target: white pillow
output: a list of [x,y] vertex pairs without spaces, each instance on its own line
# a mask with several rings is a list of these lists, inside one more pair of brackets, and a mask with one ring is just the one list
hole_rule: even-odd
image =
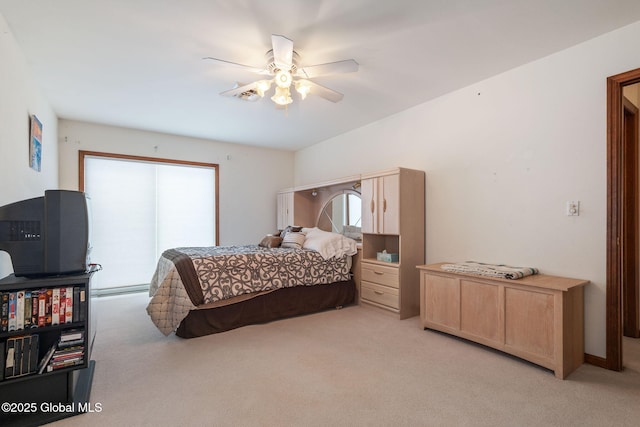
[[305,241],[305,234],[301,232],[287,232],[284,237],[280,246],[286,248],[290,248],[301,249]]
[[346,255],[355,255],[357,252],[356,241],[340,234],[325,231],[315,228],[302,228],[306,235],[303,246],[306,249],[317,251],[325,260],[333,257],[340,258]]

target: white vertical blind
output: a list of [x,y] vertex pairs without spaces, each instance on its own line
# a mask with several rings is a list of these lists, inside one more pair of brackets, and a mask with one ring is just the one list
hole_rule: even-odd
[[188,246],[210,246],[214,245],[215,223],[214,195],[215,189],[215,176],[213,168],[179,166],[175,165],[157,165],[156,169],[157,173],[157,255],[161,254],[165,250],[173,247]]
[[103,268],[95,286],[102,289],[149,283],[154,273],[158,258],[165,249],[181,246],[211,246],[215,244],[215,169],[195,166],[127,160],[113,158],[86,156],[85,161],[85,191],[91,199],[92,209],[92,261],[101,264]]

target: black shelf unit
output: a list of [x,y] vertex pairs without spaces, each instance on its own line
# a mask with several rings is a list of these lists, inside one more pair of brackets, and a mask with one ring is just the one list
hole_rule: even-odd
[[[73,287],[84,291],[84,301],[80,300],[84,313],[84,320],[56,325],[43,326],[11,331],[0,331],[0,343],[5,343],[9,338],[27,335],[39,335],[38,362],[44,357],[47,351],[59,338],[63,331],[84,329],[84,352],[82,364],[39,374],[35,373],[18,377],[4,378],[0,383],[0,422],[1,426],[38,426],[91,410],[89,399],[95,366],[95,361],[91,360],[91,352],[95,335],[95,326],[91,308],[91,273],[37,278],[16,277],[12,275],[0,280],[0,293],[33,290]],[[74,304],[73,310],[81,309]]]

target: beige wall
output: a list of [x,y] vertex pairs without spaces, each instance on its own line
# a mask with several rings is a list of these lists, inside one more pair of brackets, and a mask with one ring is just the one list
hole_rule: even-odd
[[[256,242],[275,225],[275,195],[278,189],[321,182],[349,175],[400,166],[427,171],[426,262],[473,260],[539,267],[543,273],[590,279],[585,296],[585,352],[604,358],[605,343],[606,155],[606,77],[640,67],[640,52],[629,40],[640,39],[640,23],[633,24],[540,60],[451,93],[398,114],[292,154],[209,141],[61,120],[60,124],[30,76],[28,68],[4,20],[0,16],[0,120],[0,181],[0,205],[40,194],[47,188],[77,188],[77,150],[82,149],[220,163],[220,244]],[[28,168],[28,116],[36,113],[44,125],[43,171],[38,173]],[[565,216],[565,204],[569,199],[581,201],[581,216]],[[8,272],[6,257],[0,256],[0,275]]]
[[[296,153],[295,185],[302,185],[357,173],[401,166],[426,170],[426,259],[428,263],[471,260],[537,267],[544,273],[591,280],[585,292],[585,351],[593,355],[605,357],[606,297],[606,77],[640,67],[640,50],[628,40],[640,40],[640,22],[446,95],[375,123],[326,141]],[[565,216],[565,205],[570,200],[581,201],[581,216]]]
[[[29,198],[42,196],[46,189],[57,188],[58,182],[57,117],[40,91],[16,42],[2,15],[0,15],[0,192],[0,206]],[[36,115],[43,125],[42,158],[41,172],[37,172],[29,167],[29,118],[32,113]],[[8,254],[0,250],[0,278],[13,272]]]
[[276,192],[281,188],[290,186],[293,178],[293,152],[274,150],[193,138],[66,120],[59,120],[60,188],[78,190],[78,150],[95,151],[219,164],[219,206],[220,245],[258,243],[265,234],[272,232],[276,225]]

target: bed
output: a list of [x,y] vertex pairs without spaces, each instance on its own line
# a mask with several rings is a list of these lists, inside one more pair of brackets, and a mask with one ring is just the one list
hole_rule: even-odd
[[348,305],[354,302],[356,293],[351,271],[351,258],[357,251],[355,241],[339,234],[323,231],[316,228],[295,229],[289,228],[281,236],[268,236],[258,245],[174,248],[164,252],[160,258],[150,286],[150,301],[146,309],[154,324],[165,336],[174,333],[181,338],[191,338],[225,331],[252,324],[256,324]]

